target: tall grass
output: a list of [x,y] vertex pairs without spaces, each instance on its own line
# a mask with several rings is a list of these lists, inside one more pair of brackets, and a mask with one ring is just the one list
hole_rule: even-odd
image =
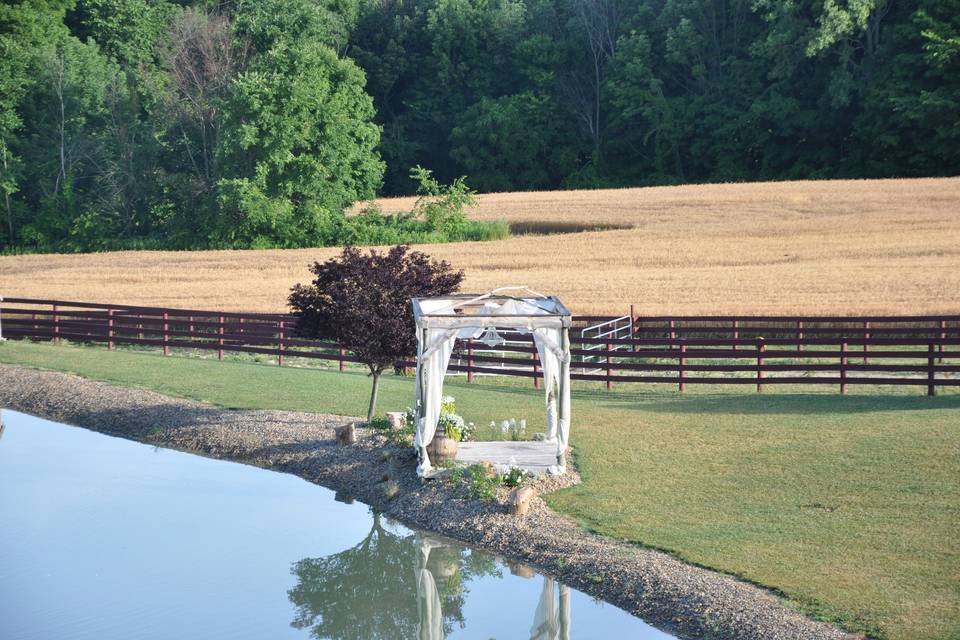
[[[435,239],[420,235],[424,251],[466,271],[465,290],[481,291],[511,283],[559,295],[575,313],[625,313],[632,302],[639,314],[806,314],[810,315],[959,313],[960,268],[960,178],[935,179],[792,182],[480,195],[468,218],[472,222],[504,221],[524,229],[578,231],[557,235],[515,235],[482,243],[425,244]],[[305,278],[307,264],[334,256],[337,248],[249,251],[154,252],[0,257],[0,295],[108,301],[149,305],[273,312],[284,309],[289,287]],[[411,211],[412,199],[382,201],[383,212]],[[379,237],[369,242],[386,244],[397,239],[375,229]],[[496,230],[485,237],[499,238],[504,234],[502,223]],[[471,238],[469,229],[445,238]],[[601,231],[581,230],[613,225],[625,227]]]

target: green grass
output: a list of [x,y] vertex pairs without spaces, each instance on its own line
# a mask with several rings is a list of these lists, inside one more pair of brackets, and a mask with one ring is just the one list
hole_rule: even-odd
[[[960,546],[957,541],[960,503],[960,393],[925,398],[923,388],[857,388],[843,398],[832,389],[772,388],[763,396],[742,388],[693,387],[683,395],[665,387],[631,386],[609,392],[588,383],[574,389],[572,439],[584,484],[548,496],[551,505],[599,533],[670,551],[685,560],[730,573],[782,592],[801,610],[859,631],[886,638],[960,638]],[[240,362],[225,362],[88,348],[10,342],[0,345],[0,361],[73,372],[89,377],[236,408],[274,408],[363,415],[370,386],[363,373],[284,368]],[[524,381],[485,378],[472,386],[457,378],[446,385],[466,419],[485,425],[491,420],[527,418],[529,432],[543,428],[543,397]],[[389,376],[384,378],[379,410],[402,409],[411,403],[412,379]]]

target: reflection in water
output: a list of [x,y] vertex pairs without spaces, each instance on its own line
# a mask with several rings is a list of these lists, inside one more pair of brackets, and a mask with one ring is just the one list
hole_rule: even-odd
[[[455,627],[465,628],[464,610],[471,580],[486,576],[503,577],[494,557],[427,534],[401,528],[402,533],[396,533],[384,525],[380,514],[374,513],[371,530],[356,546],[322,558],[307,558],[294,563],[292,571],[299,583],[287,593],[298,612],[291,626],[300,629],[309,629],[312,637],[338,640],[359,638],[380,639],[415,638],[419,640],[445,640]],[[529,603],[533,614],[529,640],[570,640],[570,589],[561,583],[558,590],[553,579],[544,576],[538,603]]]
[[[508,571],[494,557],[424,533],[412,531],[342,496],[292,476],[144,445],[11,412],[0,412],[5,428],[0,447],[0,636],[4,640],[46,640],[68,636],[72,640],[167,640],[171,638],[300,640],[304,637],[399,640],[444,638],[450,640],[608,638],[663,640],[670,637],[621,610],[538,576],[528,567],[510,566]],[[576,613],[577,629],[571,629],[570,611]]]

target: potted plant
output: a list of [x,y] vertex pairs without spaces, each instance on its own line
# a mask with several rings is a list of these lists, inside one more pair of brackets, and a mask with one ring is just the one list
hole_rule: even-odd
[[436,432],[431,442],[427,447],[428,454],[434,463],[449,462],[455,460],[458,449],[458,443],[465,440],[469,440],[473,430],[473,423],[465,423],[461,416],[455,412],[455,399],[451,396],[445,396],[442,400],[441,409]]

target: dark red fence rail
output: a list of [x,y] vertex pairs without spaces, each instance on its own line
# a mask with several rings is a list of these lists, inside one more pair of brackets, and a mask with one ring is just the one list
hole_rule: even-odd
[[[848,317],[728,316],[629,316],[576,316],[572,338],[572,378],[607,383],[672,383],[682,392],[688,384],[755,384],[758,392],[770,385],[834,385],[843,394],[850,385],[915,385],[933,395],[937,387],[960,386],[960,315]],[[168,356],[173,348],[215,352],[220,360],[228,352],[273,355],[281,367],[289,357],[336,362],[340,370],[356,359],[336,343],[297,338],[295,315],[224,312],[6,297],[0,313],[4,338],[104,343],[111,349],[118,345],[157,347]],[[493,349],[475,341],[459,341],[449,371],[466,375],[468,382],[478,375],[526,376],[539,385],[540,375],[536,350],[529,336],[509,335],[509,342]],[[621,329],[609,332],[597,331],[597,324]],[[397,365],[414,366],[410,360]]]

